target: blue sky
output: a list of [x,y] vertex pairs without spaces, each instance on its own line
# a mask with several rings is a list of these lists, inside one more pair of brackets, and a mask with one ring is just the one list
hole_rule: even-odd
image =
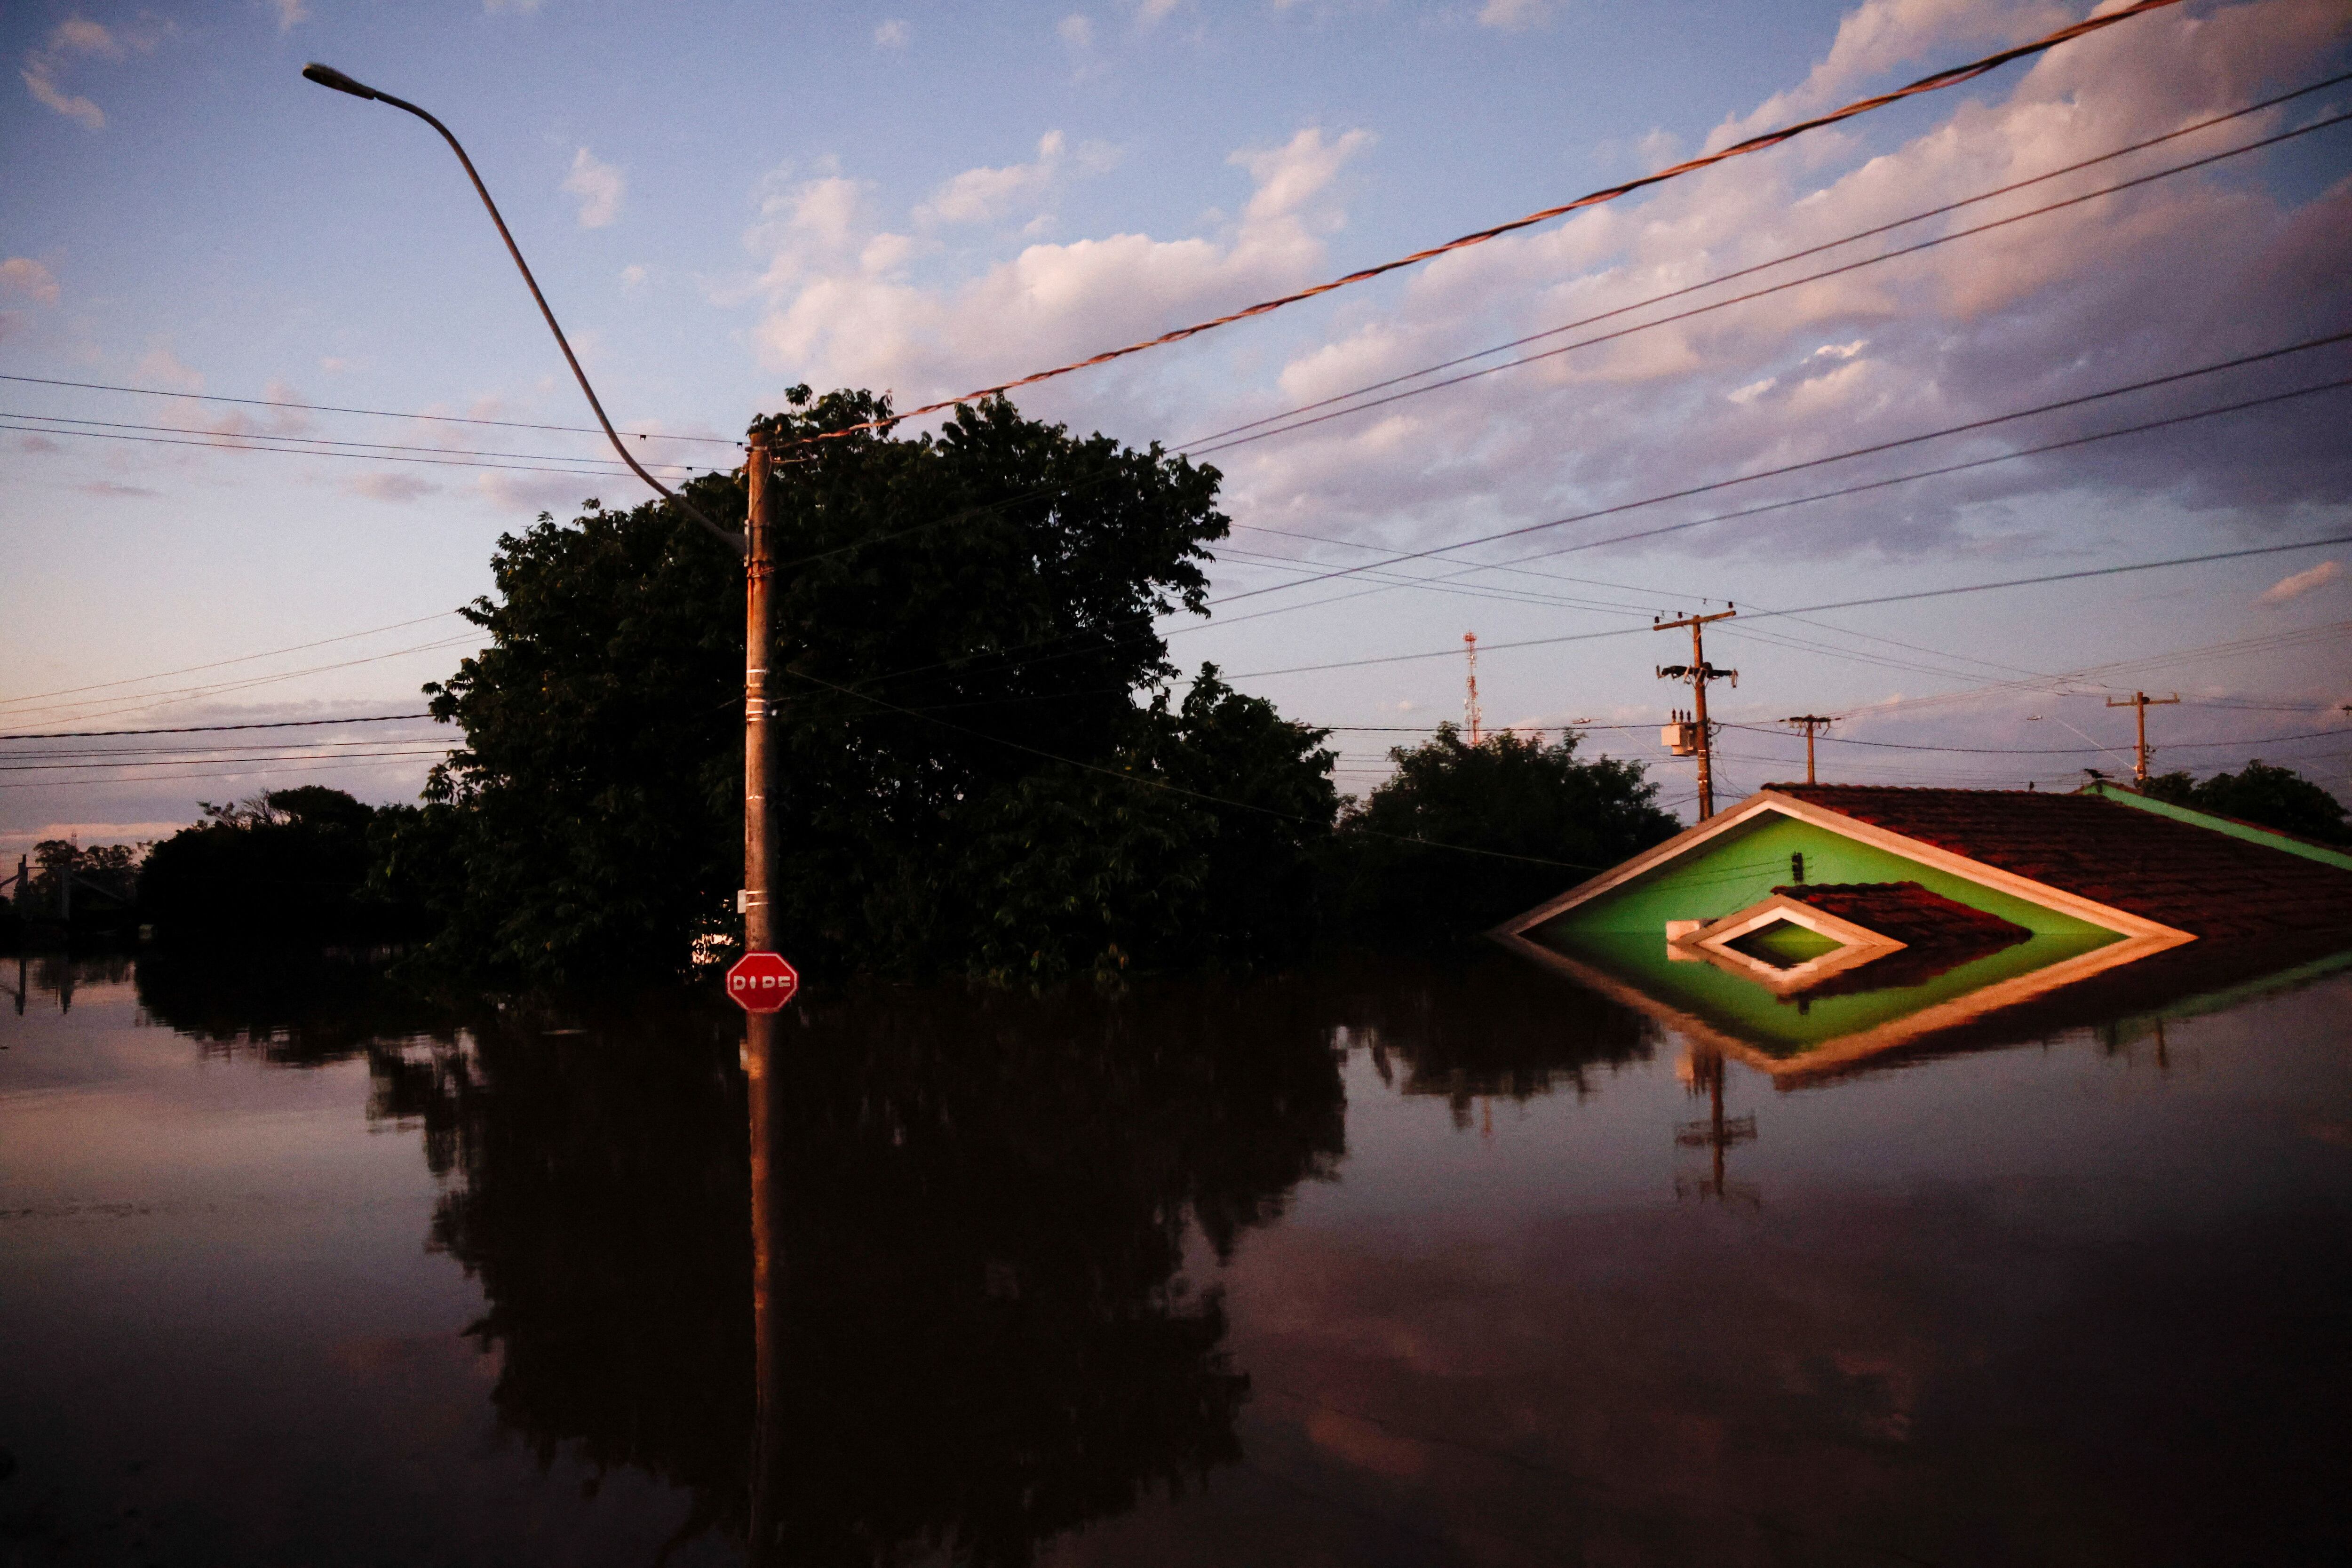
[[[485,589],[495,537],[542,510],[639,499],[582,436],[323,412],[292,403],[576,426],[586,412],[454,162],[424,125],[299,79],[316,58],[435,109],[467,142],[617,419],[672,463],[705,463],[793,382],[888,387],[907,406],[1184,323],[1548,205],[2079,18],[2079,3],[1867,0],[1858,4],[688,6],[274,4],[17,5],[1,18],[0,373],[278,403],[277,408],[0,382],[0,714],[9,733],[402,712],[466,647],[451,607]],[[1220,595],[1295,578],[1276,559],[1353,565],[2260,353],[2352,328],[2352,125],[1682,322],[1216,455],[1236,524]],[[1653,727],[1688,696],[1659,684],[1648,616],[1715,600],[1773,609],[2352,532],[2342,392],[1722,524],[1453,577],[1444,591],[1367,581],[1261,595],[1173,640],[1180,663],[1212,658],[1297,716],[1339,726],[1423,725],[1461,712],[1456,658],[1265,676],[1299,666],[1630,629],[1637,634],[1489,651],[1479,671],[1490,723],[1616,723],[1595,744],[1655,761],[1670,798],[1690,790]],[[2026,179],[2352,69],[2352,14],[2326,0],[2198,0],[1972,83],[1343,295],[1024,394],[1023,406],[1083,428],[1171,444]],[[2260,754],[2346,786],[2344,742],[2273,740],[2350,724],[2352,584],[2345,548],[1726,626],[1709,656],[1743,672],[1717,715],[1849,714],[1824,765],[1853,782],[2053,784],[2115,759],[2130,729],[2104,700],[2139,688],[2190,699],[2156,721],[2168,764],[2207,773]],[[428,725],[298,731],[331,744],[300,760],[67,769],[0,774],[0,848],[54,833],[150,837],[213,799],[314,779],[387,801],[416,786],[432,744]],[[2352,376],[2342,344],[1403,570],[1430,574]],[[2080,194],[2352,110],[2349,83],[1822,258],[1827,266]],[[237,431],[426,447],[431,464],[219,450]],[[1789,772],[1795,742],[1735,730],[1722,768],[1735,793]],[[1393,732],[1343,731],[1347,785],[1369,787]]]

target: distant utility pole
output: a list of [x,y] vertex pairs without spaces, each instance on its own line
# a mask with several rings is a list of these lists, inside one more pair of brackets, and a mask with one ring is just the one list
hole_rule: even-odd
[[2108,699],[2105,705],[2109,708],[2129,707],[2136,710],[2137,737],[2135,783],[2144,784],[2148,776],[2148,754],[2146,711],[2150,705],[2170,705],[2180,701],[2177,694],[2164,699],[2152,699],[2143,691],[2136,691],[2131,699],[2122,700]]
[[1703,822],[1713,816],[1710,732],[1706,710],[1706,687],[1713,679],[1727,679],[1736,687],[1738,671],[1720,669],[1706,664],[1703,654],[1702,626],[1736,616],[1736,606],[1723,612],[1654,622],[1654,630],[1689,628],[1694,641],[1691,664],[1657,668],[1657,678],[1689,681],[1695,692],[1694,716],[1697,765],[1697,818]]
[[1837,721],[1831,717],[1812,715],[1802,715],[1783,719],[1782,723],[1803,727],[1807,744],[1807,763],[1806,782],[1809,785],[1816,783],[1815,752],[1815,736],[1817,730],[1824,728]]
[[1467,668],[1467,684],[1465,706],[1465,718],[1470,743],[1474,748],[1481,743],[1482,736],[1482,711],[1478,696],[1476,668],[1476,637],[1474,631],[1465,635]]

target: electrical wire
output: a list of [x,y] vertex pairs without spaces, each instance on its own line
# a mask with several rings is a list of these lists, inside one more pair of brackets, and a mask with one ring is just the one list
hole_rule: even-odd
[[[177,439],[162,436],[123,434],[100,430],[68,429],[48,426],[0,424],[0,430],[39,435],[205,448],[210,450],[257,452],[430,466],[452,466],[476,469],[550,473],[589,479],[624,477],[612,468],[593,469],[508,462],[406,457],[364,452],[318,450],[293,447],[254,444],[250,438]],[[582,458],[563,461],[597,462],[605,459]]]
[[1767,150],[1797,137],[1913,97],[1968,82],[2016,60],[2035,56],[2074,39],[2181,1],[2137,0],[2115,11],[2090,17],[2034,40],[1930,74],[1901,88],[1857,100],[1817,117],[1776,129],[1628,182],[1592,192],[1567,202],[1231,312],[1053,368],[1043,370],[887,417],[822,433],[794,445],[834,439],[952,408],[1203,334],[1507,235],[1747,154]]
[[[615,460],[551,454],[504,452],[436,447],[413,443],[379,443],[266,432],[206,430],[189,426],[100,420],[0,409],[0,419],[37,420],[52,425],[89,426],[100,429],[167,433],[177,436],[204,437],[206,445],[220,441],[278,443],[292,450],[345,447],[361,448],[372,453],[421,453],[438,459],[469,457],[525,459],[534,461],[602,464],[616,477],[628,471]],[[667,471],[696,472],[692,466],[672,463],[656,463],[650,466]],[[84,434],[79,430],[57,429],[53,434]],[[349,456],[354,453],[322,451],[320,455]]]
[[136,677],[9,698],[0,698],[0,709],[55,697],[68,696],[162,679],[268,658],[420,625],[463,613],[459,611],[444,611],[420,617],[275,649]]
[[[1365,384],[1350,390],[1213,432],[1171,448],[1185,451],[1301,414],[1313,411],[1649,306],[1664,302],[1938,216],[2217,126],[2351,80],[2352,71],[2332,77],[2168,132],[1803,249],[1789,253],[1487,348]],[[2183,165],[2163,172],[2166,175],[2194,165]]]
[[[1527,355],[1519,358],[1285,423],[1287,416],[1270,416],[1267,428],[1179,448],[1195,456],[1207,456],[1519,368],[1536,364],[1583,349],[1613,342],[1655,328],[1688,321],[1725,309],[1916,254],[2084,204],[2352,121],[2348,112],[2189,162],[1910,245]],[[1423,370],[1398,380],[1433,373]]]
[[[1989,591],[2042,584],[2084,579],[2330,546],[2352,542],[2352,533],[2315,540],[2082,570],[1994,582],[1854,599],[1790,610],[1753,612],[1758,617],[1797,615]],[[1453,647],[1434,651],[1383,656],[1236,674],[1231,679],[1241,679],[1442,658],[1460,658],[1461,649]],[[1613,637],[1653,628],[1642,626],[1479,645],[1481,653]]]
[[[120,394],[307,412],[328,413],[417,421],[597,436],[605,433],[598,428],[321,405],[300,402],[201,394],[109,384],[100,384],[19,374],[0,374],[0,381]],[[653,439],[744,447],[745,443],[730,438],[646,432],[625,432],[641,441]]]
[[[842,696],[852,698],[907,717],[918,719],[1013,751],[1126,783],[1286,821],[1318,826],[1316,819],[1270,807],[1222,796],[1069,757],[963,726],[787,668],[786,673]],[[1479,857],[1577,870],[1596,871],[1606,868],[1537,857],[1524,856],[1358,827],[1354,829],[1386,840]]]
[[268,721],[158,728],[0,734],[0,741],[72,739],[159,734],[175,734],[369,723],[432,718],[429,712],[362,716],[350,718]]
[[[2139,381],[1780,466],[1388,557],[1380,562],[1333,569],[1308,583],[1354,576],[1375,566],[1390,566],[1533,534],[1561,527],[1895,450],[2316,350],[2352,341],[2350,330]],[[1529,560],[1671,532],[1772,510],[2052,451],[2335,389],[2352,383],[2349,378],[2222,406],[1832,492],[1578,544],[1519,559]],[[1228,603],[1283,589],[1262,589],[1225,595],[1213,603]]]
[[[1823,733],[1815,738],[1822,742],[1885,749],[1979,755],[2076,755],[2089,750],[2107,753],[2116,749],[2105,742],[2094,742],[2086,747],[2055,748],[2000,748],[1937,745],[1870,741]],[[2325,737],[2352,734],[2352,729],[2341,728],[2285,735],[2223,740],[2167,742],[2165,750],[2279,744]],[[1758,734],[1782,735],[1769,727],[1723,721],[1723,727]]]

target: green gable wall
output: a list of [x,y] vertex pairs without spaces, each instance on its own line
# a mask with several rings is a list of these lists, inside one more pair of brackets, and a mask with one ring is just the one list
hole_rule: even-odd
[[1768,898],[1772,889],[1790,882],[1790,856],[1803,853],[1807,884],[1914,882],[1953,900],[2014,922],[2041,936],[2119,940],[2118,933],[1784,815],[1769,810],[1696,849],[1568,910],[1526,935],[1559,946],[1568,938],[1608,933],[1642,934],[1662,944],[1667,921],[1712,921]]
[[2112,938],[2103,933],[2039,935],[1958,966],[1918,984],[1805,999],[1782,998],[1754,981],[1701,961],[1671,960],[1663,933],[1593,932],[1559,935],[1547,944],[1776,1058],[1801,1057],[1818,1045],[1859,1033],[2106,945]]

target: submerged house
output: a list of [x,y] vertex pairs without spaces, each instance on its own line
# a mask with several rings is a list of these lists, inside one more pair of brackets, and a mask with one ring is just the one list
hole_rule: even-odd
[[2266,969],[2352,947],[2352,854],[2102,785],[2074,795],[1930,788],[1776,784],[1498,928],[1496,938],[1780,1079],[1835,1068],[2111,973],[2214,977]]

